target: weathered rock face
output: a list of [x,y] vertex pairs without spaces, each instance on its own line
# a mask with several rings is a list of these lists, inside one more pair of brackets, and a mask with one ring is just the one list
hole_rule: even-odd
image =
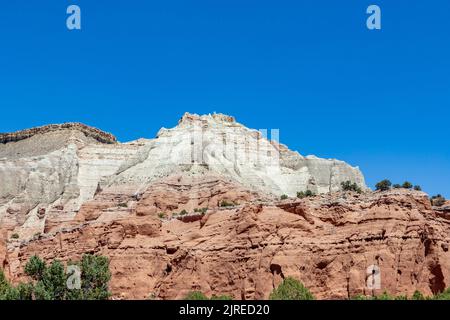
[[304,157],[273,141],[266,140],[259,131],[247,129],[229,116],[218,114],[203,116],[185,114],[179,122],[178,126],[172,129],[161,129],[156,139],[150,140],[143,139],[123,144],[117,143],[113,135],[79,124],[53,125],[0,135],[0,223],[13,229],[24,239],[44,230],[44,221],[47,216],[54,221],[56,216],[62,221],[73,220],[82,204],[92,199],[99,190],[130,196],[141,193],[158,180],[173,174],[196,177],[216,175],[232,180],[237,184],[253,192],[276,195],[287,194],[293,196],[299,191],[310,190],[319,193],[339,190],[341,181],[350,180],[365,188],[364,179],[359,170],[340,161],[320,159],[312,156]]
[[[450,285],[450,255],[448,249],[450,238],[450,218],[447,206],[432,208],[426,194],[414,191],[398,190],[383,193],[366,190],[360,170],[339,161],[302,156],[273,141],[266,140],[260,132],[245,128],[231,117],[223,115],[200,116],[185,114],[175,129],[161,129],[156,140],[141,139],[128,143],[115,143],[115,138],[77,126],[63,126],[6,137],[0,147],[0,261],[8,276],[15,282],[23,277],[23,267],[31,255],[37,254],[46,259],[75,260],[85,253],[97,253],[110,257],[112,276],[111,289],[115,298],[145,298],[152,295],[162,299],[180,299],[190,290],[200,290],[208,294],[229,294],[238,299],[263,299],[285,276],[293,276],[301,280],[317,297],[326,299],[345,298],[362,293],[370,294],[385,291],[395,294],[410,294],[417,289],[429,295]],[[367,285],[367,268],[380,268],[382,288],[371,290]],[[347,180],[358,183],[364,190],[363,194],[339,192],[340,183]],[[279,200],[279,194],[293,195],[308,189],[320,194],[312,198]]]
[[[57,258],[64,261],[76,259],[86,252],[105,255],[111,258],[112,281],[111,288],[116,299],[143,299],[151,295],[161,299],[180,299],[192,290],[200,290],[208,294],[229,294],[238,299],[266,299],[273,288],[279,284],[283,277],[292,276],[301,280],[320,299],[343,299],[359,294],[379,294],[385,291],[394,294],[412,294],[416,289],[428,294],[439,292],[450,285],[450,254],[448,250],[450,239],[450,218],[433,211],[425,194],[420,192],[397,190],[399,191],[368,193],[361,195],[350,193],[334,193],[301,200],[290,199],[278,202],[255,199],[233,207],[213,207],[205,214],[189,213],[190,220],[179,217],[158,217],[152,213],[139,216],[137,208],[145,207],[150,195],[145,195],[127,208],[103,207],[96,219],[81,220],[78,224],[44,234],[32,241],[24,243],[9,243],[3,265],[8,274],[15,280],[21,279],[24,265],[31,255],[36,254],[49,260]],[[381,289],[370,290],[367,284],[367,269],[373,265],[380,269]],[[167,198],[158,198],[162,203],[190,195],[181,191],[176,194],[167,193]],[[112,219],[105,216],[117,214],[120,218]],[[166,186],[168,192],[173,186],[168,182]]]

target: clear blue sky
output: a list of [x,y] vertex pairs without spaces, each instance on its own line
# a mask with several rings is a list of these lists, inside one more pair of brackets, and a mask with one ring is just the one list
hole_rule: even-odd
[[[122,141],[143,137],[152,138],[161,126],[172,127],[185,111],[199,113],[220,112],[234,115],[242,123],[253,128],[280,128],[280,141],[301,153],[341,159],[361,168],[370,187],[385,177],[399,183],[407,179],[433,194],[441,193],[450,198],[450,0],[415,1],[411,0],[269,1],[258,0],[146,1],[39,0],[35,1],[2,1],[0,9],[0,131],[4,132],[51,123],[78,121],[112,132]],[[382,31],[370,31],[365,27],[366,7],[376,3],[382,8]],[[66,9],[69,4],[78,4],[82,11],[82,31],[70,31],[65,27]]]

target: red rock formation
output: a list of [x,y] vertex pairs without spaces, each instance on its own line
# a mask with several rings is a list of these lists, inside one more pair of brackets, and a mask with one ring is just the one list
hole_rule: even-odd
[[[266,198],[262,199],[241,192],[222,181],[210,179],[199,184],[186,186],[176,180],[161,182],[148,189],[140,196],[131,197],[126,208],[117,205],[120,200],[103,191],[80,211],[78,222],[68,226],[57,228],[35,240],[17,245],[10,244],[6,253],[0,253],[4,258],[15,282],[23,277],[23,267],[31,255],[37,254],[47,260],[58,259],[65,261],[78,258],[84,253],[101,254],[110,257],[112,274],[111,289],[116,299],[145,298],[152,294],[161,299],[180,299],[192,290],[200,290],[207,294],[228,294],[238,299],[265,299],[284,277],[291,276],[300,279],[319,299],[345,299],[358,294],[379,294],[386,291],[392,294],[412,294],[416,289],[430,295],[450,286],[450,215],[433,210],[425,193],[402,190],[361,194],[338,193],[278,202]],[[191,213],[194,199],[197,205],[211,207],[205,215],[195,213],[196,219],[158,218],[158,211],[184,208]],[[372,265],[379,266],[381,274],[381,288],[373,291],[367,287],[367,268]],[[230,200],[240,200],[240,206],[225,208],[211,205],[226,196]],[[193,198],[191,192],[194,187],[198,190]]]
[[0,143],[16,142],[22,140],[26,139],[38,134],[44,134],[50,132],[62,130],[77,130],[83,132],[86,136],[91,137],[102,143],[106,143],[110,144],[118,142],[112,134],[104,132],[96,128],[92,127],[79,123],[66,123],[60,124],[48,125],[19,131],[11,133],[0,133]]

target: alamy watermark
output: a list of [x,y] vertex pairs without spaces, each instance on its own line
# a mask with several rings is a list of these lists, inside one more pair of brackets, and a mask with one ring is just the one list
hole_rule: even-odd
[[69,30],[81,30],[81,10],[79,6],[75,5],[71,5],[67,7],[66,13],[70,16],[68,16],[66,21],[66,25]]
[[[67,17],[66,24],[68,30],[81,30],[81,8],[77,5],[68,5],[66,12],[69,16]],[[378,5],[372,4],[366,8],[366,13],[370,15],[366,21],[366,25],[369,30],[381,30],[381,9]]]
[[371,265],[367,268],[366,273],[366,285],[368,289],[373,290],[381,289],[381,276],[380,269],[378,265]]
[[[280,166],[280,156],[279,129],[262,129],[258,131],[250,131],[245,134],[238,132],[233,128],[225,128],[206,130],[199,125],[194,125],[185,132],[182,138],[176,134],[169,133],[160,137],[168,145],[172,146],[169,158],[172,163],[178,165],[220,165],[223,167],[234,167],[242,165],[256,167],[265,167],[276,168]],[[270,138],[267,136],[270,131]]]
[[81,289],[81,272],[80,268],[76,265],[69,265],[67,268],[67,273],[68,277],[66,283],[68,289],[71,290],[77,290]]
[[377,5],[371,5],[367,8],[366,13],[370,15],[367,19],[366,24],[367,28],[370,30],[380,30],[381,28],[381,10],[379,6]]

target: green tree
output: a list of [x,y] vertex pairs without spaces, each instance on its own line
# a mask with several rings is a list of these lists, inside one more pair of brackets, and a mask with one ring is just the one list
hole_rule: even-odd
[[375,185],[376,190],[382,191],[386,191],[390,189],[392,184],[389,180],[386,179],[379,182]]
[[402,188],[408,189],[412,189],[413,187],[413,186],[410,182],[406,181],[402,184]]
[[89,254],[87,255],[83,255],[81,263],[81,272],[82,298],[89,300],[103,300],[108,299],[111,295],[108,288],[108,284],[111,278],[111,274],[109,268],[109,260],[107,257],[91,255]]
[[11,286],[9,282],[6,278],[3,271],[1,269],[0,271],[0,300],[5,300],[5,298],[11,288]]
[[30,260],[26,263],[25,268],[25,273],[33,279],[37,281],[41,280],[43,277],[46,269],[46,265],[44,261],[37,256],[35,255],[30,258]]
[[352,181],[347,180],[347,181],[341,183],[341,187],[343,191],[351,191],[355,192],[360,193],[362,192],[361,188],[355,183],[350,182]]
[[422,190],[421,186],[417,185],[416,185],[412,188],[417,191],[422,191]]
[[67,281],[64,267],[58,260],[54,260],[50,265],[50,266],[45,269],[44,274],[41,281],[43,288],[48,294],[49,297],[51,297],[51,300],[64,300],[66,296],[66,292],[67,290],[66,285],[66,281]]
[[79,265],[81,273],[81,288],[72,290],[68,288],[67,284],[68,278],[72,275],[67,275],[63,264],[55,259],[48,267],[43,260],[36,256],[31,257],[25,267],[25,273],[31,278],[31,282],[27,283],[21,283],[16,287],[12,286],[6,279],[2,271],[0,274],[0,300],[25,300],[29,299],[42,300],[72,300],[76,299],[91,300],[97,300],[108,299],[111,295],[108,289],[108,285],[111,278],[111,274],[109,270],[109,261],[106,257],[90,255],[83,255],[81,262],[69,263]]
[[291,277],[286,277],[283,281],[278,287],[274,289],[270,295],[269,299],[272,300],[314,300],[315,298],[305,286],[299,281]]
[[308,197],[311,197],[315,195],[312,191],[308,189],[309,190],[298,192],[297,193],[297,197],[301,199]]

